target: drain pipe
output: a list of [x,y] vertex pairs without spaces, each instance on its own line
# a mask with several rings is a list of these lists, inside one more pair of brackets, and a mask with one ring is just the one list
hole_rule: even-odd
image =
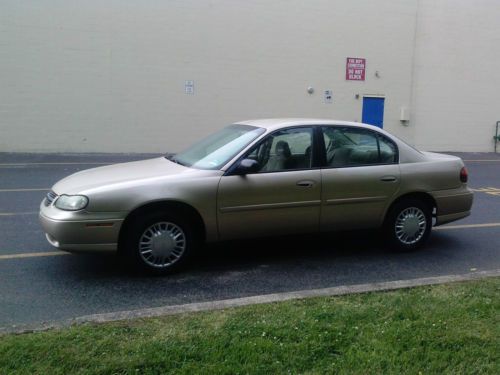
[[497,121],[496,124],[496,131],[494,139],[495,140],[495,144],[494,148],[496,154],[497,151],[497,143],[500,141],[499,128],[500,121]]

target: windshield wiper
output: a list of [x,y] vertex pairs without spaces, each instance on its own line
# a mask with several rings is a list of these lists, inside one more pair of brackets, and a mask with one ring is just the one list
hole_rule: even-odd
[[167,153],[165,156],[166,159],[173,162],[183,166],[185,166],[187,165],[181,162],[176,158],[174,153]]
[[168,153],[164,156],[167,160],[177,163],[177,160],[175,158],[175,154],[173,153]]

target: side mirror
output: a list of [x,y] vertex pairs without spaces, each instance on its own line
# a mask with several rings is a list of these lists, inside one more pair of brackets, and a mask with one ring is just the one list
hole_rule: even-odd
[[259,171],[258,170],[259,163],[256,160],[252,159],[243,159],[239,164],[235,171],[235,174],[240,175],[245,175],[249,173],[255,172]]

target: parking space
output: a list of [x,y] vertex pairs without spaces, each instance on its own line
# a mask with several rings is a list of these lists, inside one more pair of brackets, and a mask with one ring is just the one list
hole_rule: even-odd
[[182,273],[167,277],[147,277],[131,274],[112,256],[82,255],[69,255],[56,251],[46,242],[37,217],[39,204],[48,189],[60,178],[83,169],[121,161],[143,159],[151,155],[30,155],[0,154],[0,328],[15,324],[26,324],[63,319],[89,314],[236,297],[287,291],[460,273],[500,268],[498,239],[500,235],[500,173],[500,156],[492,154],[460,154],[469,169],[470,185],[476,192],[472,216],[433,232],[428,247],[418,252],[404,254],[387,251],[374,232],[361,237],[358,233],[228,243],[206,247],[189,269]]

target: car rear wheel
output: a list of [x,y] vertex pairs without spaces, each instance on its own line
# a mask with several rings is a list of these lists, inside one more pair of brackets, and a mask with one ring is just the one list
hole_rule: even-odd
[[417,249],[424,245],[430,234],[432,226],[432,208],[426,202],[416,199],[405,199],[395,204],[388,213],[384,227],[385,235],[391,247],[397,250],[408,251]]
[[190,257],[198,243],[196,234],[189,220],[181,215],[171,215],[158,212],[149,214],[142,217],[136,218],[130,227],[130,234],[125,237],[125,253],[130,263],[140,270],[156,274],[166,274],[174,272],[184,266]]

